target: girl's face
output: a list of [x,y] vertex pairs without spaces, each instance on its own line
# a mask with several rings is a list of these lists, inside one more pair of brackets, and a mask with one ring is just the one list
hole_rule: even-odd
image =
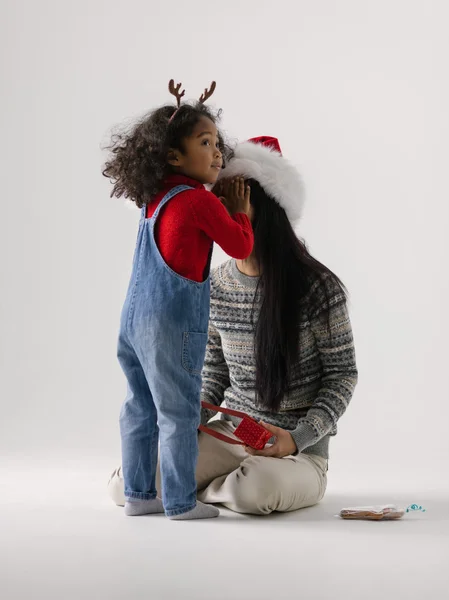
[[170,151],[168,162],[175,168],[176,172],[181,173],[204,184],[214,184],[222,167],[222,156],[219,146],[219,140],[217,128],[209,118],[202,116],[194,128],[191,135],[183,140],[184,152],[176,149]]

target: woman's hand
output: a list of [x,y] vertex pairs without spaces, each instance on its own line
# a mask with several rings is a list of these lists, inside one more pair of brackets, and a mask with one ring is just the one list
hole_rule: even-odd
[[214,187],[212,191],[215,195],[217,195],[232,217],[235,213],[243,213],[249,216],[250,208],[250,188],[247,184],[245,187],[245,180],[241,176],[234,179],[225,179],[218,182]]
[[275,443],[271,446],[266,447],[260,451],[249,447],[244,447],[247,453],[254,456],[262,456],[278,458],[282,458],[293,454],[298,450],[295,442],[289,431],[283,429],[261,421],[260,424],[273,434],[276,438]]

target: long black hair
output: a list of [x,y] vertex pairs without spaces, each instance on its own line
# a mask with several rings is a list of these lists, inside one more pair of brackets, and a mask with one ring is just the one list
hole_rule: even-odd
[[[278,412],[283,397],[288,392],[292,368],[298,361],[298,356],[301,314],[304,309],[304,301],[310,300],[310,291],[313,284],[319,279],[331,278],[334,284],[346,295],[345,287],[338,277],[324,265],[311,256],[304,242],[297,237],[284,209],[266,193],[257,181],[249,180],[251,191],[251,201],[254,211],[253,226],[255,243],[254,248],[254,255],[261,272],[258,289],[261,293],[261,305],[255,329],[256,391],[258,402],[273,412]],[[323,313],[328,315],[328,307],[324,307]],[[323,286],[328,301],[326,286]],[[253,317],[255,313],[253,305]]]
[[[111,152],[101,173],[113,183],[112,196],[128,198],[140,208],[150,201],[161,189],[165,178],[173,171],[167,160],[168,153],[171,148],[184,151],[183,140],[190,135],[201,117],[206,117],[216,124],[219,120],[221,112],[215,113],[199,101],[192,105],[183,103],[178,111],[176,105],[165,105],[146,115],[130,127],[112,135],[111,144],[105,148]],[[228,153],[228,149],[219,131],[219,143],[224,162]]]

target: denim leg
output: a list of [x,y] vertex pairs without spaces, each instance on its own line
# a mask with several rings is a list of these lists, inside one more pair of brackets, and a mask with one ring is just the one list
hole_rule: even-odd
[[128,392],[120,413],[120,428],[122,444],[122,455],[123,473],[125,485],[125,496],[140,499],[152,499],[156,497],[156,487],[155,483],[158,452],[158,434],[157,415],[152,395],[139,360],[131,345],[123,335],[119,337],[118,358],[128,382]]
[[200,402],[201,376],[197,374],[193,375],[188,373],[180,366],[178,358],[158,369],[148,368],[147,377],[152,389],[154,401],[157,408],[160,434],[160,461],[162,488],[162,498],[167,516],[181,514],[194,508],[196,504],[197,487],[195,474],[198,455],[198,428],[200,421]]
[[[196,504],[197,489],[195,476],[198,453],[198,436],[199,414],[188,418],[186,410],[179,411],[176,417],[166,417],[167,413],[163,408],[161,415],[161,443],[160,462],[162,485],[162,496],[166,514],[172,516],[186,512],[194,508]],[[184,400],[178,396],[180,403]]]

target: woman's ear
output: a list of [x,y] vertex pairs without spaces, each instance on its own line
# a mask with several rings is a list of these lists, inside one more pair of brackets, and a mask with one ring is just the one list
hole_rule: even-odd
[[178,150],[174,149],[170,149],[167,156],[167,161],[171,166],[178,167],[180,166],[180,154]]

